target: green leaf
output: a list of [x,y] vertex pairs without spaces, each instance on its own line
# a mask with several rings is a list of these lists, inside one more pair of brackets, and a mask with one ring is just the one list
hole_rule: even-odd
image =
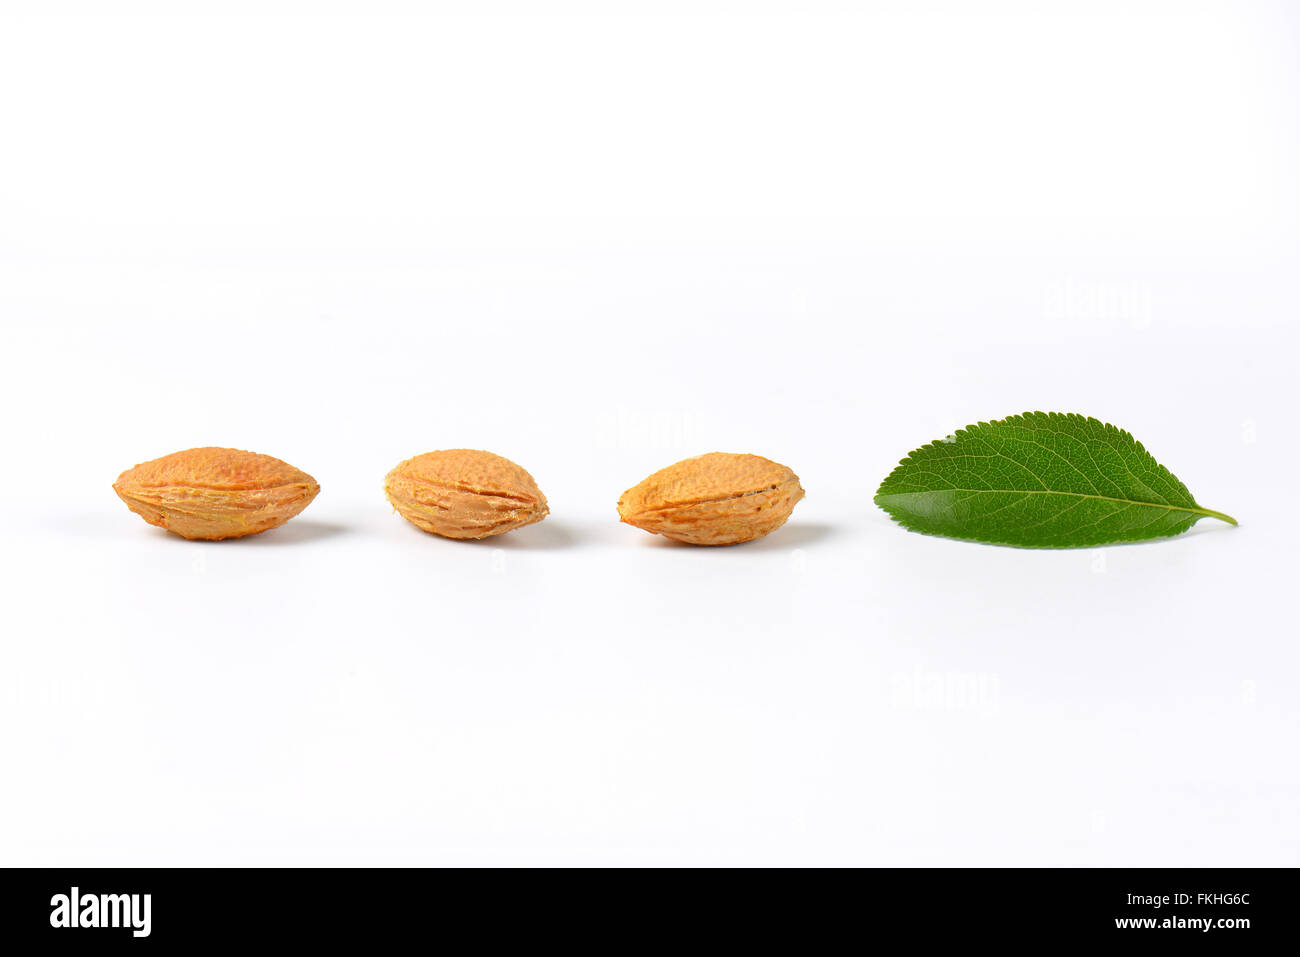
[[922,533],[996,544],[1050,548],[1085,547],[1178,535],[1206,516],[1237,525],[1232,517],[1200,507],[1186,487],[1125,430],[1076,414],[1029,412],[992,422],[982,422],[911,452],[880,485],[874,501],[905,528]]

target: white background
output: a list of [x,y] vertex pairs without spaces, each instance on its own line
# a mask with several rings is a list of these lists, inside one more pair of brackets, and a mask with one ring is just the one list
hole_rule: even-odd
[[[1300,13],[1289,3],[477,4],[478,16],[424,15],[377,2],[225,5],[202,17],[180,5],[0,3],[0,353],[3,634],[0,644],[0,860],[7,864],[799,864],[1296,865],[1300,859],[1294,509],[1300,117]],[[1208,506],[1237,515],[1239,529],[1206,520],[1181,539],[1094,551],[1024,552],[905,533],[870,503],[876,484],[908,450],[969,423],[1029,409],[1085,412],[1129,429]],[[314,474],[323,492],[287,527],[242,542],[188,543],[141,523],[109,489],[122,469],[172,451],[211,443],[268,452]],[[706,450],[758,452],[794,467],[809,493],[787,526],[759,543],[725,550],[678,547],[616,522],[616,498],[652,470]],[[419,534],[387,507],[381,479],[401,458],[462,445],[506,454],[533,472],[553,508],[545,523],[478,544]]]

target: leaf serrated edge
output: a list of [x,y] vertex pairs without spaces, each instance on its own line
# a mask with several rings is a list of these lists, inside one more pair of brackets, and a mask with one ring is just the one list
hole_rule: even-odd
[[1016,420],[1031,420],[1038,417],[1045,418],[1049,423],[1054,419],[1076,420],[1085,423],[1093,423],[1130,441],[1152,464],[1168,473],[1188,495],[1195,502],[1189,489],[1166,467],[1160,464],[1131,433],[1113,424],[1104,422],[1092,416],[1087,416],[1077,413],[1027,411],[997,419],[977,421],[951,433],[954,441],[950,443],[944,439],[933,440],[909,452],[891,471],[882,482],[876,494],[901,470],[913,461],[918,452],[955,443],[976,430],[1002,424],[1012,423]]
[[[1015,548],[1042,550],[1065,550],[1083,548],[1095,548],[1104,545],[1129,544],[1141,544],[1153,539],[1105,539],[1094,543],[1081,545],[1059,544],[1026,544],[988,537],[979,537],[975,536],[961,537],[946,535],[916,527],[896,515],[887,508],[880,506],[894,523],[911,532],[935,538],[941,538],[953,541],[961,541]],[[1188,527],[1177,532],[1159,537],[1168,538],[1178,537],[1188,531],[1197,523],[1193,521]]]

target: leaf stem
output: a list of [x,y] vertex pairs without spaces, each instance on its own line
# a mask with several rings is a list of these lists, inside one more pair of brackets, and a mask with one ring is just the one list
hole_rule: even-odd
[[1227,523],[1233,526],[1239,525],[1236,519],[1224,513],[1208,509],[1201,508],[1198,510],[1207,516],[1212,517]]

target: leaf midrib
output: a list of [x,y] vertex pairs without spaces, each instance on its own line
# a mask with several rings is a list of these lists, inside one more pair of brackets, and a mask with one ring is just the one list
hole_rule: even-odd
[[954,487],[941,489],[925,489],[914,492],[878,492],[877,498],[888,498],[894,495],[930,494],[944,492],[958,492],[1025,495],[1060,495],[1122,504],[1128,506],[1137,506],[1159,508],[1215,518],[1233,525],[1239,524],[1232,517],[1220,512],[1199,507],[1187,507],[1125,499],[1116,497],[1049,489],[1032,490],[1018,489],[971,489]]

